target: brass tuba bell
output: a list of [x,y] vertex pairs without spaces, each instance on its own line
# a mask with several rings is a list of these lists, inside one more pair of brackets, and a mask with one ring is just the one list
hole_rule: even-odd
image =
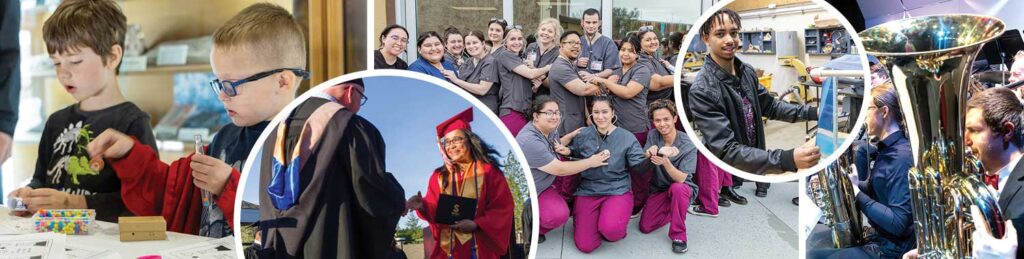
[[914,166],[908,174],[918,250],[921,258],[965,258],[971,255],[971,233],[975,228],[971,222],[970,205],[979,206],[995,237],[1003,236],[1004,222],[993,192],[986,188],[980,178],[982,171],[979,161],[965,152],[963,133],[966,102],[972,93],[969,88],[970,68],[982,44],[999,36],[1004,30],[1003,22],[993,17],[972,15],[940,15],[911,18],[890,22],[867,29],[859,34],[868,54],[876,56],[886,66],[898,94],[914,156]]

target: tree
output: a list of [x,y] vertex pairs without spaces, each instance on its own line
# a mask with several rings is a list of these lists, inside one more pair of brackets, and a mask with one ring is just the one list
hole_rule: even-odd
[[420,224],[420,220],[414,213],[410,213],[405,216],[405,220],[398,228],[396,232],[396,237],[402,237],[407,239],[407,242],[417,243],[422,241],[423,237],[422,227]]
[[510,149],[505,158],[503,171],[505,174],[515,204],[514,215],[514,232],[516,233],[517,241],[521,241],[527,239],[521,235],[524,233],[524,227],[532,227],[530,226],[523,226],[522,223],[524,201],[529,199],[529,186],[522,166],[512,151]]

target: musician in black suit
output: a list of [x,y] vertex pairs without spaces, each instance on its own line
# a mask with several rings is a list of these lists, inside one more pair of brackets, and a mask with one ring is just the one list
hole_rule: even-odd
[[[1021,165],[1022,149],[1024,145],[1024,105],[1014,92],[1005,88],[990,88],[975,95],[968,101],[967,112],[965,118],[965,143],[979,158],[987,171],[983,177],[987,185],[998,192],[998,202],[1004,218],[1012,221],[1014,229],[1024,230],[1024,165]],[[999,253],[1000,247],[985,246],[979,243],[975,245],[975,254],[984,253]],[[1017,258],[1024,258],[1022,250],[1024,239],[1018,239],[1016,252]],[[1012,251],[1004,256],[1013,256]],[[1024,237],[1018,232],[1018,237]]]

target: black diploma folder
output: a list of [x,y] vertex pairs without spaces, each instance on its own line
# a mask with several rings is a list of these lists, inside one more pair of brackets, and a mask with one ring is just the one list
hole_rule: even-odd
[[476,210],[477,200],[473,198],[460,197],[446,194],[440,194],[437,209],[435,213],[435,219],[437,223],[446,224],[451,225],[458,221],[465,219],[474,219]]

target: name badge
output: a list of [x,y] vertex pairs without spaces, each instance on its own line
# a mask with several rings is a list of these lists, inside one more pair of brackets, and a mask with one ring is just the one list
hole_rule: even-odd
[[597,71],[602,71],[603,69],[603,62],[600,60],[591,60],[590,63],[590,70]]

